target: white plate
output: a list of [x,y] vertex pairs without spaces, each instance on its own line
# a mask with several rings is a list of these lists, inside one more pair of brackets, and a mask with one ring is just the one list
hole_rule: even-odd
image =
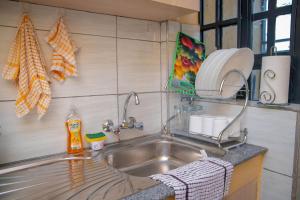
[[210,81],[207,83],[209,84],[208,87],[210,90],[214,90],[216,92],[212,92],[211,91],[210,96],[218,96],[219,94],[218,90],[219,90],[220,85],[217,85],[216,87],[216,82],[223,65],[227,62],[228,58],[236,51],[238,50],[236,49],[224,49],[219,55],[218,60],[213,64],[215,65],[213,69],[209,74],[210,74]]
[[202,64],[200,69],[197,74],[195,82],[195,87],[197,95],[201,96],[206,95],[207,95],[207,92],[205,90],[209,89],[207,88],[208,84],[207,85],[206,79],[208,78],[207,73],[210,67],[212,62],[214,61],[216,56],[217,56],[219,52],[217,51],[215,51],[209,55],[204,61]]
[[[199,83],[204,87],[205,90],[211,90],[210,86],[212,77],[212,71],[218,66],[217,64],[220,59],[221,59],[222,55],[225,52],[222,50],[217,50],[215,54],[211,57],[211,61],[206,65],[206,72],[203,76],[202,82]],[[200,91],[200,94],[202,95],[197,94],[200,96],[208,96],[212,95],[212,92],[210,91]]]
[[215,90],[214,86],[212,87],[214,84],[212,80],[214,78],[215,80],[218,74],[214,74],[216,70],[217,69],[221,67],[220,64],[226,62],[222,59],[224,59],[224,55],[226,54],[227,50],[223,49],[219,50],[217,50],[210,54],[204,61],[196,77],[195,86],[197,95],[202,97],[206,97],[211,96],[217,94],[216,92],[212,92],[208,90]]
[[[254,63],[254,55],[251,49],[247,48],[241,48],[232,55],[223,66],[218,76],[215,87],[219,87],[225,74],[234,69],[239,70],[244,75],[246,79],[248,79],[251,73]],[[243,80],[241,79],[239,75],[234,73],[235,74],[230,74],[226,79],[224,83],[222,97],[227,98],[234,96],[242,87],[244,84]]]
[[[249,77],[253,67],[254,61],[254,55],[252,51],[248,48],[242,48],[240,49],[234,48],[230,49],[224,49],[215,51],[209,55],[203,63],[196,77],[195,86],[196,90],[196,94],[201,97],[220,97],[219,92],[208,92],[208,90],[219,90],[220,85],[225,74],[230,71],[235,69],[242,72],[246,79]],[[224,83],[223,92],[221,97],[228,98],[236,94],[240,90],[243,85],[243,82],[237,73],[229,75]]]

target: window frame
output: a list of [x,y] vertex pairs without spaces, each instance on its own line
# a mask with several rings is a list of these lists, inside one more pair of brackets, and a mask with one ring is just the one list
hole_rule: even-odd
[[[200,0],[200,13],[199,17],[200,27],[200,34],[201,40],[203,43],[204,36],[204,32],[207,31],[211,30],[215,30],[215,46],[218,50],[222,48],[222,41],[223,33],[222,28],[236,25],[237,27],[237,47],[240,47],[241,43],[240,44],[241,20],[240,14],[241,12],[240,6],[242,0],[237,0],[238,5],[237,6],[238,10],[237,11],[237,16],[238,17],[229,19],[223,20],[223,0],[215,0],[215,6],[216,4],[215,13],[215,22],[213,23],[205,24],[204,19],[204,0]],[[207,0],[210,1],[212,0]]]
[[[261,69],[261,64],[263,55],[264,56],[271,55],[271,47],[275,46],[275,43],[281,41],[290,41],[290,50],[282,51],[277,52],[278,55],[288,55],[292,54],[290,53],[293,49],[292,45],[293,43],[292,41],[294,37],[292,29],[293,23],[293,18],[294,18],[292,10],[292,6],[294,4],[294,0],[292,0],[292,5],[291,5],[280,7],[277,8],[277,0],[268,0],[268,10],[263,12],[255,13],[252,14],[252,0],[246,0],[249,2],[248,5],[249,6],[251,15],[250,16],[250,26],[248,29],[251,34],[250,35],[250,42],[248,47],[252,48],[252,23],[255,21],[260,20],[267,19],[267,49],[266,53],[255,54],[255,60],[254,69]],[[287,14],[291,14],[291,31],[290,38],[288,39],[275,40],[276,23],[276,19],[277,17],[282,15],[286,15]]]

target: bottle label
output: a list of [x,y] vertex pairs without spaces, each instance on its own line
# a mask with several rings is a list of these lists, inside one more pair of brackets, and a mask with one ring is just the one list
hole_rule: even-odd
[[83,148],[81,146],[80,128],[80,120],[69,120],[68,123],[68,128],[70,133],[70,137],[71,143],[70,145],[71,149],[75,150]]

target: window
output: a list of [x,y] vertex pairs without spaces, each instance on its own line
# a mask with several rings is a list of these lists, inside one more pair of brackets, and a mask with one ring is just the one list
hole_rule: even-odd
[[276,46],[278,51],[289,51],[290,49],[290,42],[291,18],[291,14],[287,14],[285,15],[281,15],[277,17],[276,17],[275,36],[275,46]]
[[267,51],[267,30],[268,20],[266,19],[262,19],[260,20],[256,20],[252,22],[252,44],[251,42],[253,52],[256,54],[265,54]]
[[[297,10],[300,14],[300,5],[299,1],[293,0],[201,0],[200,18],[201,30],[201,36],[202,40],[206,46],[207,54],[211,53],[215,49],[239,47],[248,47],[252,49],[255,54],[255,60],[254,69],[261,69],[261,65],[262,57],[271,54],[271,48],[275,46],[279,55],[293,55],[294,57],[299,56],[299,69],[291,69],[297,71],[291,73],[291,82],[299,82],[299,87],[291,83],[290,86],[291,94],[297,97],[289,98],[294,102],[300,102],[300,41],[299,44],[299,53],[297,50],[297,39],[295,36],[298,29],[300,34],[300,29],[294,24],[300,24],[300,16],[299,20],[296,18]],[[296,91],[295,87],[298,87],[299,92]],[[299,77],[295,77],[297,73]]]
[[290,48],[292,9],[292,0],[201,0],[201,10],[200,14],[201,32],[202,39],[207,48],[207,55],[216,49],[238,47],[248,46],[253,50],[256,55],[256,64],[255,68],[260,68],[261,62],[261,57],[270,53],[271,47],[276,46],[279,54],[289,54]]
[[217,49],[226,48],[231,48],[238,47],[238,40],[239,36],[238,33],[239,25],[238,27],[239,21],[239,10],[240,0],[201,0],[200,22],[201,24],[201,37],[206,46],[206,51],[207,55],[213,51]]
[[290,49],[291,25],[292,0],[251,0],[252,2],[251,26],[252,34],[251,47],[256,55],[256,68],[258,68],[260,64],[261,57],[267,54],[271,54],[271,47],[276,46],[279,54],[288,54]]

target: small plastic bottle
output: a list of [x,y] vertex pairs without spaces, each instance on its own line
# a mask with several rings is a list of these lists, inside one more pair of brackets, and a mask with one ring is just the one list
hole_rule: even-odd
[[83,143],[82,139],[81,130],[82,123],[79,115],[76,111],[76,107],[72,106],[70,114],[68,115],[65,123],[68,133],[67,152],[70,154],[75,154],[83,152]]

